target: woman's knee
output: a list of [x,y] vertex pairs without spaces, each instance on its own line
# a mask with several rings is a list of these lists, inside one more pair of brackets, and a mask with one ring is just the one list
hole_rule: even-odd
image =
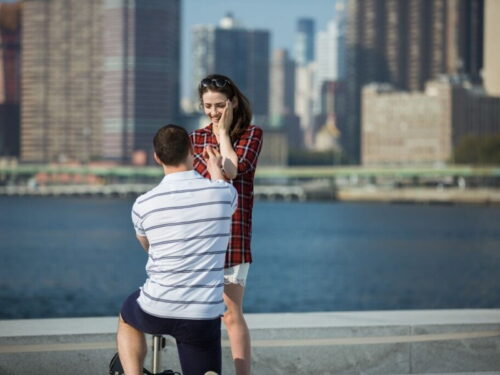
[[225,325],[227,326],[231,326],[244,323],[244,317],[242,311],[239,309],[229,309],[224,313],[223,320]]

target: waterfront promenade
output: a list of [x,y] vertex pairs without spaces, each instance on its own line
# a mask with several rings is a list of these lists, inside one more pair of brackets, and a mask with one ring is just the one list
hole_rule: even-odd
[[[407,188],[401,189],[375,186],[371,185],[362,187],[333,187],[327,182],[290,186],[284,185],[256,185],[254,193],[257,199],[268,200],[302,201],[309,200],[329,200],[367,202],[425,203],[460,204],[500,204],[500,189],[474,188],[469,189],[463,188],[441,188],[437,187],[427,188]],[[8,186],[0,187],[0,196],[39,196],[43,197],[56,196],[94,196],[113,197],[136,196],[142,194],[151,189],[153,185],[147,184],[126,184],[90,185],[14,186]]]
[[[461,166],[399,168],[401,167],[352,167],[284,167],[280,168],[262,167],[257,169],[255,193],[257,199],[270,200],[322,200],[427,203],[453,203],[500,204],[500,168]],[[156,184],[162,173],[157,167],[96,166],[31,165],[16,165],[12,166],[0,166],[0,196],[125,196],[142,194]]]
[[[261,314],[248,314],[248,323],[251,331],[253,348],[253,373],[260,375],[329,374],[441,374],[462,373],[500,374],[500,309],[475,310],[380,311],[376,312],[336,312]],[[105,374],[110,357],[115,353],[115,336],[117,319],[113,317],[93,318],[11,320],[0,321],[0,374],[6,375],[15,374]],[[166,352],[162,359],[163,365],[180,370],[174,342],[168,338]],[[232,366],[227,336],[223,331],[223,374],[232,374]]]

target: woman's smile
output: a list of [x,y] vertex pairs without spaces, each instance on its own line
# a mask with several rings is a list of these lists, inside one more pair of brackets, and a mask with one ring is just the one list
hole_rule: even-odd
[[224,94],[217,92],[212,91],[208,91],[203,94],[202,100],[203,102],[203,108],[205,113],[210,119],[215,125],[219,122],[225,107],[227,98]]

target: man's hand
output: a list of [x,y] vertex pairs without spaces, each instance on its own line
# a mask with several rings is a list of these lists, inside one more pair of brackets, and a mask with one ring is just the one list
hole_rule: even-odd
[[213,148],[213,147],[209,145],[204,148],[203,156],[207,164],[207,169],[210,174],[212,181],[218,180],[220,179],[225,180],[224,175],[222,169],[222,157],[217,149]]

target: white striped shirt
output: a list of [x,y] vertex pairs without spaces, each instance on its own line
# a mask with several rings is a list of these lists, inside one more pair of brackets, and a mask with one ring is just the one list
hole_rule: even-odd
[[232,185],[221,180],[213,182],[204,178],[197,172],[193,170],[166,175],[159,185],[137,198],[132,210],[132,219],[137,235],[146,236],[149,242],[149,257],[146,267],[148,277],[137,300],[141,308],[149,314],[161,317],[187,319],[213,319],[223,314],[223,277],[225,256],[230,236],[231,218],[237,206],[237,193]]

